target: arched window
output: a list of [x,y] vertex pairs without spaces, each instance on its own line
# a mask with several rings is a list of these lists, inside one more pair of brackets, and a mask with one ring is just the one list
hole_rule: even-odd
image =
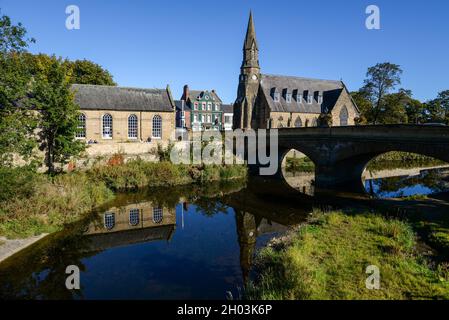
[[137,139],[138,135],[138,119],[136,115],[133,114],[128,117],[128,138],[131,139]]
[[153,222],[157,224],[160,224],[162,222],[163,218],[163,209],[161,208],[153,208]]
[[131,209],[129,213],[129,222],[131,226],[137,226],[139,223],[139,209],[134,208],[136,209]]
[[313,127],[317,127],[317,118],[313,118],[311,126]]
[[85,114],[81,113],[78,117],[78,124],[76,134],[76,138],[86,138],[86,118]]
[[104,218],[104,225],[106,229],[110,230],[114,228],[115,224],[115,214],[113,213],[105,213]]
[[102,128],[103,126],[102,135],[103,139],[111,139],[113,135],[113,120],[111,115],[109,114],[104,114],[102,118]]
[[302,127],[302,121],[300,117],[298,116],[295,121],[295,124],[294,124],[296,128]]
[[310,123],[309,119],[306,119],[305,123],[305,127],[309,127],[309,121]]
[[340,112],[339,119],[340,117],[340,126],[347,126],[348,124],[348,110],[346,106],[343,106],[343,107]]
[[157,115],[156,114],[153,118],[152,123],[152,137],[155,138],[161,138],[162,136],[162,120],[161,116]]

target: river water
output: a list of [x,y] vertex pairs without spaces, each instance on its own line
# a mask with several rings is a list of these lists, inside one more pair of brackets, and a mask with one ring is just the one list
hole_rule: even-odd
[[[313,174],[292,174],[287,179],[289,183],[258,179],[251,179],[246,182],[218,183],[201,187],[197,186],[144,190],[135,193],[121,194],[113,201],[82,220],[69,226],[63,231],[47,237],[0,264],[0,298],[7,299],[21,298],[46,299],[224,299],[231,294],[235,300],[240,297],[244,283],[250,278],[255,252],[273,237],[304,221],[314,208],[339,208],[332,200],[314,195]],[[411,176],[373,178],[365,181],[366,197],[377,198],[400,197],[415,195],[431,195],[449,190],[449,169],[417,171]],[[67,290],[65,284],[67,276],[66,269],[70,264],[80,269],[81,290]]]

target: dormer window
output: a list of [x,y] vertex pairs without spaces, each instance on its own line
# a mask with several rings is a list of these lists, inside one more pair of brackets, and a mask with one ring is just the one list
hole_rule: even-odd
[[298,104],[302,103],[303,95],[301,93],[297,93],[296,100]]
[[308,94],[307,99],[308,104],[312,104],[313,102],[313,96],[310,94]]
[[318,95],[318,104],[322,104],[323,102],[323,94],[320,92]]
[[275,88],[271,88],[270,92],[272,97],[275,103],[276,102],[280,102],[280,94],[277,89],[277,88],[273,87]]
[[287,93],[286,96],[286,101],[287,103],[291,103],[292,98],[292,94],[291,93]]
[[276,102],[280,102],[280,93],[279,92],[275,92],[274,95],[274,101]]

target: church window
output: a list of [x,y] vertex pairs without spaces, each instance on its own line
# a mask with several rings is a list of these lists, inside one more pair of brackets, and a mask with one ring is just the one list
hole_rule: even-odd
[[131,226],[137,226],[139,223],[139,209],[135,208],[136,209],[131,209],[129,213],[129,222]]
[[343,106],[343,107],[340,112],[339,119],[340,117],[340,126],[347,126],[348,124],[348,110],[346,106]]
[[86,118],[85,114],[81,113],[78,117],[78,123],[76,135],[76,138],[86,138]]
[[138,119],[136,115],[133,114],[128,117],[128,138],[132,139],[136,139],[138,136]]
[[295,124],[294,124],[296,128],[302,127],[302,121],[300,117],[298,116],[295,121]]
[[160,224],[163,220],[163,209],[161,208],[153,208],[153,222],[157,224]]
[[115,224],[115,214],[113,213],[106,213],[104,216],[104,225],[106,229],[110,230],[114,228]]
[[113,120],[111,115],[109,114],[105,114],[102,118],[102,135],[103,139],[112,139],[113,133]]
[[162,136],[162,120],[161,116],[157,115],[156,114],[153,118],[152,123],[152,137],[155,138],[161,138]]

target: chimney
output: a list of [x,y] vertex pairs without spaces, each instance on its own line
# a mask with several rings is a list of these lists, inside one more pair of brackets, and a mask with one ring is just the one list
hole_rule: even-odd
[[185,85],[183,89],[183,95],[181,99],[182,100],[187,101],[189,97],[189,89],[188,85]]

